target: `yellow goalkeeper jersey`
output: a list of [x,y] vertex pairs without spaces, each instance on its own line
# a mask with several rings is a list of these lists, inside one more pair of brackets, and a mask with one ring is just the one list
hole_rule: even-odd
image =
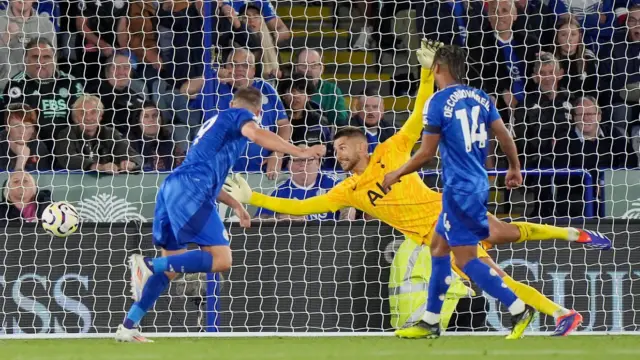
[[385,175],[401,166],[409,160],[411,149],[414,143],[404,132],[400,132],[387,140],[376,148],[365,171],[359,175],[355,174],[343,181],[325,195],[330,204],[338,208],[354,207],[382,221],[395,228],[414,240],[425,242],[430,234],[441,211],[441,194],[432,190],[426,186],[419,175],[415,173],[403,177],[400,182],[395,184],[387,194],[383,192],[381,184]]
[[408,161],[413,147],[422,134],[422,110],[427,99],[432,95],[434,86],[431,71],[422,69],[421,82],[413,112],[399,132],[378,146],[370,157],[369,164],[362,174],[355,174],[349,177],[325,194],[303,200],[276,198],[253,192],[250,203],[255,206],[264,207],[276,212],[294,215],[304,215],[316,213],[333,212],[346,207],[354,207],[390,225],[418,243],[430,244],[430,236],[441,209],[441,194],[432,190],[424,184],[417,172],[403,177],[400,182],[395,184],[386,195],[381,186],[385,174],[398,168]]

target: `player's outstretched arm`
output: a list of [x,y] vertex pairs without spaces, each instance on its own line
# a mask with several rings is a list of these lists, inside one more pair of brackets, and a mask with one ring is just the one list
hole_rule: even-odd
[[299,216],[313,214],[319,214],[329,212],[335,212],[343,208],[331,200],[326,194],[309,198],[304,200],[279,198],[266,195],[257,192],[253,192],[244,178],[237,174],[227,178],[223,187],[223,190],[232,197],[240,202],[267,209],[279,213]]
[[421,66],[421,74],[420,83],[415,104],[412,113],[401,129],[400,132],[410,139],[410,148],[419,140],[423,125],[422,121],[424,106],[428,99],[433,95],[434,85],[434,78],[431,70],[435,53],[442,43],[434,42],[423,40],[421,48],[417,52],[417,56]]
[[433,158],[436,154],[440,138],[440,134],[425,133],[422,138],[422,143],[419,149],[410,159],[410,160],[398,169],[385,175],[382,186],[385,191],[389,191],[391,186],[400,180],[401,177],[414,172],[420,169]]
[[506,177],[506,182],[507,188],[512,188],[520,186],[523,180],[520,170],[520,163],[518,158],[518,154],[516,146],[509,132],[501,119],[496,119],[491,124],[491,129],[500,144],[500,147],[507,157],[509,164],[509,168]]
[[256,122],[251,121],[246,123],[241,129],[242,135],[246,137],[253,142],[266,149],[277,152],[284,153],[300,158],[317,158],[321,157],[325,154],[326,150],[325,146],[319,145],[304,149],[300,148],[286,141],[278,135],[261,128]]

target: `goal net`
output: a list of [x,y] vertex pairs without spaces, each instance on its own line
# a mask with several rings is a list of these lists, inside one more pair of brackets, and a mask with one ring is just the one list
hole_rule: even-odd
[[[501,245],[489,250],[496,263],[517,280],[533,286],[557,304],[579,311],[585,318],[580,332],[632,333],[638,330],[640,259],[639,250],[640,174],[637,170],[640,121],[640,8],[637,2],[602,1],[602,9],[580,8],[568,1],[313,1],[120,1],[80,0],[57,2],[8,0],[0,6],[0,81],[4,125],[0,134],[0,182],[2,186],[0,254],[0,337],[110,335],[123,320],[131,303],[127,257],[138,252],[151,257],[161,255],[153,246],[152,230],[156,193],[166,177],[182,163],[194,139],[208,130],[206,121],[229,106],[234,91],[252,85],[263,93],[260,126],[297,145],[326,144],[328,152],[324,159],[304,162],[271,153],[250,142],[234,167],[257,192],[298,199],[324,194],[347,176],[335,158],[332,137],[342,126],[353,125],[365,131],[371,151],[399,130],[413,110],[421,75],[416,55],[422,38],[460,46],[467,52],[466,81],[490,95],[517,144],[525,185],[509,192],[503,184],[507,160],[494,141],[489,142],[490,211],[500,218],[578,227],[601,232],[614,240],[610,251],[589,250],[560,240]],[[179,336],[205,333],[356,334],[385,332],[419,319],[425,309],[430,267],[429,250],[358,209],[292,218],[250,206],[246,209],[256,218],[250,229],[242,229],[234,212],[221,204],[218,210],[229,231],[234,266],[226,273],[179,276],[140,324],[144,332]],[[508,311],[469,282],[456,278],[445,300],[442,325],[451,333],[490,334],[509,328]],[[50,201],[68,201],[78,209],[82,222],[76,233],[64,239],[50,237],[37,220]],[[420,172],[427,186],[442,190],[439,157]],[[532,323],[531,332],[554,331],[554,317],[542,315]]]

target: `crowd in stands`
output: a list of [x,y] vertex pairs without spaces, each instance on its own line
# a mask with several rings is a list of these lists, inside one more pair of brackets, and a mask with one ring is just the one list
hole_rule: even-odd
[[[340,127],[349,125],[362,128],[369,140],[369,151],[394,134],[401,124],[393,120],[393,112],[385,108],[385,96],[376,86],[344,95],[327,69],[322,49],[295,46],[291,64],[279,61],[281,52],[291,50],[294,38],[307,35],[291,31],[269,0],[212,0],[212,57],[204,47],[205,3],[201,0],[74,0],[67,2],[23,0],[8,0],[0,14],[0,83],[3,126],[0,132],[0,169],[28,178],[28,171],[70,170],[115,174],[143,171],[170,171],[180,165],[202,123],[228,107],[235,90],[252,85],[263,93],[261,126],[302,147],[323,142],[328,147],[327,157],[318,161],[290,159],[251,143],[232,170],[264,173],[271,180],[277,179],[280,172],[291,172],[291,177],[277,188],[276,196],[304,198],[329,189],[338,181],[325,172],[337,170],[331,146],[333,133]],[[468,83],[490,94],[516,140],[524,169],[572,168],[585,169],[594,179],[596,196],[602,168],[637,168],[640,148],[640,0],[591,0],[576,5],[564,0],[443,0],[378,2],[363,0],[355,3],[366,20],[361,32],[354,32],[352,49],[373,49],[392,54],[401,46],[389,22],[400,9],[415,8],[418,36],[464,47],[468,55]],[[585,205],[583,179],[560,180],[542,176],[526,179],[527,188],[534,191],[534,216],[583,215]],[[504,168],[503,158],[494,150],[490,167]],[[354,218],[350,214],[322,214],[313,219]],[[16,194],[5,190],[4,201],[15,203]],[[275,216],[261,209],[256,216]],[[12,174],[8,184],[33,180],[15,180]]]

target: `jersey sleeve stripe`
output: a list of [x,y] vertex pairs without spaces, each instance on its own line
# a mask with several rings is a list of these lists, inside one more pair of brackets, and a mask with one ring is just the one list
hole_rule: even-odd
[[428,124],[424,126],[424,133],[431,134],[440,134],[441,132],[441,128],[437,126]]

